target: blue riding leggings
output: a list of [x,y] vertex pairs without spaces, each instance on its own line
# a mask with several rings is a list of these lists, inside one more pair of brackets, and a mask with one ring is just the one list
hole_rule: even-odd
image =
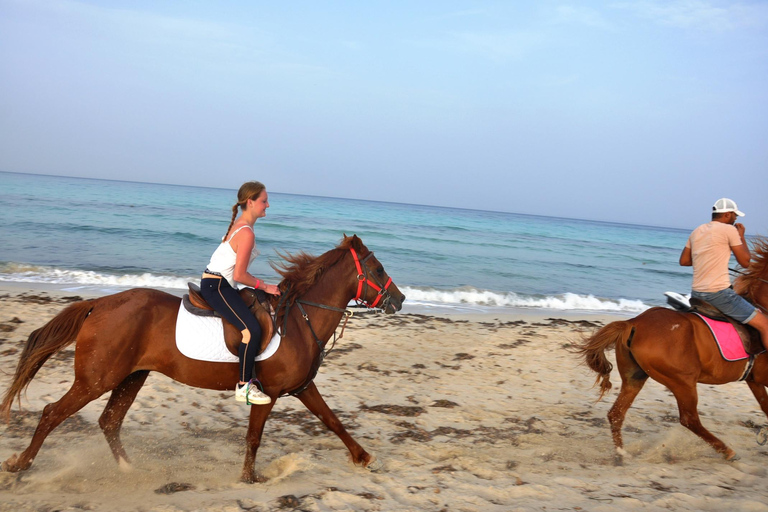
[[256,358],[260,352],[262,330],[258,321],[236,291],[224,277],[210,278],[206,277],[201,280],[200,290],[203,297],[210,306],[222,317],[242,331],[248,329],[250,336],[248,343],[241,343],[239,347],[240,373],[240,381],[247,382],[252,378]]

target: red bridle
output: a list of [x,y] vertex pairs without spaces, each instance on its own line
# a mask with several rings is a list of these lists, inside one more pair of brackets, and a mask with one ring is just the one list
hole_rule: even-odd
[[[359,304],[363,304],[370,308],[376,308],[379,303],[385,296],[389,297],[388,288],[392,283],[391,276],[383,287],[382,287],[378,281],[373,281],[368,277],[368,269],[363,265],[369,258],[373,256],[373,252],[370,252],[361,262],[355,250],[350,248],[358,274],[358,287],[356,296],[354,300]],[[371,287],[379,293],[374,301],[371,305],[362,299],[364,290],[363,287],[364,284]],[[372,277],[375,280],[375,276]]]

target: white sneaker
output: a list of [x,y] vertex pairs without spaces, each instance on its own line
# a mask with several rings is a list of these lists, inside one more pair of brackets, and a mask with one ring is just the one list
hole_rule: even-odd
[[259,405],[271,403],[271,398],[260,390],[253,382],[250,381],[242,386],[238,384],[236,387],[236,393],[235,397],[237,401],[245,403],[249,405]]

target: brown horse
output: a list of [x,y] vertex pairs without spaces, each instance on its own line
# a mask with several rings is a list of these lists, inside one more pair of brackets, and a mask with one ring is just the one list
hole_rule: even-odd
[[[16,472],[29,468],[47,435],[64,420],[107,391],[113,392],[98,422],[116,460],[123,466],[129,461],[119,436],[122,422],[150,371],[158,371],[179,382],[196,387],[214,390],[232,390],[238,380],[238,364],[192,360],[181,354],[175,345],[175,324],[181,298],[152,289],[133,289],[121,293],[72,304],[44,326],[31,334],[24,348],[14,377],[0,408],[7,418],[13,402],[29,384],[44,362],[53,354],[75,341],[74,381],[69,391],[58,401],[46,406],[30,444],[19,456],[15,454],[2,464],[2,470]],[[284,296],[271,299],[277,311],[277,324],[284,330],[280,347],[272,357],[256,365],[256,373],[273,403],[266,405],[251,406],[245,460],[241,477],[246,482],[262,480],[253,470],[265,423],[277,398],[292,393],[345,443],[354,463],[373,469],[378,461],[351,437],[320,395],[313,381],[323,357],[325,344],[334,333],[351,300],[378,307],[390,314],[400,310],[405,297],[388,276],[381,264],[356,236],[345,237],[339,246],[316,258],[303,253],[282,256],[286,261],[274,267],[284,277],[279,286]]]
[[[605,350],[615,346],[616,362],[622,382],[620,394],[608,414],[612,435],[617,451],[617,463],[621,463],[624,454],[621,428],[627,411],[649,377],[666,386],[673,394],[677,401],[681,423],[709,444],[727,460],[738,459],[736,453],[701,424],[697,409],[697,383],[722,384],[739,380],[747,369],[747,360],[729,362],[722,358],[709,329],[698,316],[665,308],[653,308],[632,319],[608,324],[578,346],[576,350],[590,368],[598,374],[596,384],[600,385],[600,400],[612,386],[610,379],[612,365],[605,356]],[[763,305],[768,303],[768,240],[761,238],[754,243],[753,261],[748,270],[736,279],[735,290],[765,311]],[[768,383],[768,354],[762,353],[755,358],[754,366],[744,378],[763,411],[768,417],[768,394],[765,387]]]

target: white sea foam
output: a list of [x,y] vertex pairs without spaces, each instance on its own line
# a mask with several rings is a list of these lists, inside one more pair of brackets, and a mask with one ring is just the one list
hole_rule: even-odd
[[[480,312],[490,309],[519,308],[543,309],[561,311],[588,311],[638,313],[646,310],[649,306],[638,300],[614,300],[573,293],[567,293],[555,296],[537,296],[523,295],[512,292],[503,293],[466,287],[449,290],[402,286],[401,291],[407,296],[407,305],[428,308],[435,307],[452,309],[469,309]],[[198,276],[183,277],[148,273],[134,274],[111,274],[92,271],[11,263],[0,266],[0,279],[13,282],[51,284],[65,286],[72,290],[74,286],[96,287],[105,292],[116,291],[136,287],[159,288],[169,290],[185,290],[188,282],[200,280]]]
[[520,295],[513,292],[504,293],[468,288],[464,288],[457,290],[443,290],[401,287],[409,303],[416,303],[426,306],[443,306],[447,305],[462,306],[474,306],[498,308],[524,308],[547,309],[566,311],[576,310],[639,313],[646,310],[649,306],[638,300],[619,299],[615,300],[598,298],[592,295],[582,295],[574,293],[566,293],[555,296],[532,296]]
[[197,281],[199,277],[189,278],[174,276],[157,275],[152,273],[130,274],[110,274],[84,270],[63,269],[54,267],[38,266],[12,263],[0,266],[0,279],[15,282],[51,284],[62,285],[82,285],[121,289],[137,287],[144,287],[170,289],[187,289],[187,281]]

